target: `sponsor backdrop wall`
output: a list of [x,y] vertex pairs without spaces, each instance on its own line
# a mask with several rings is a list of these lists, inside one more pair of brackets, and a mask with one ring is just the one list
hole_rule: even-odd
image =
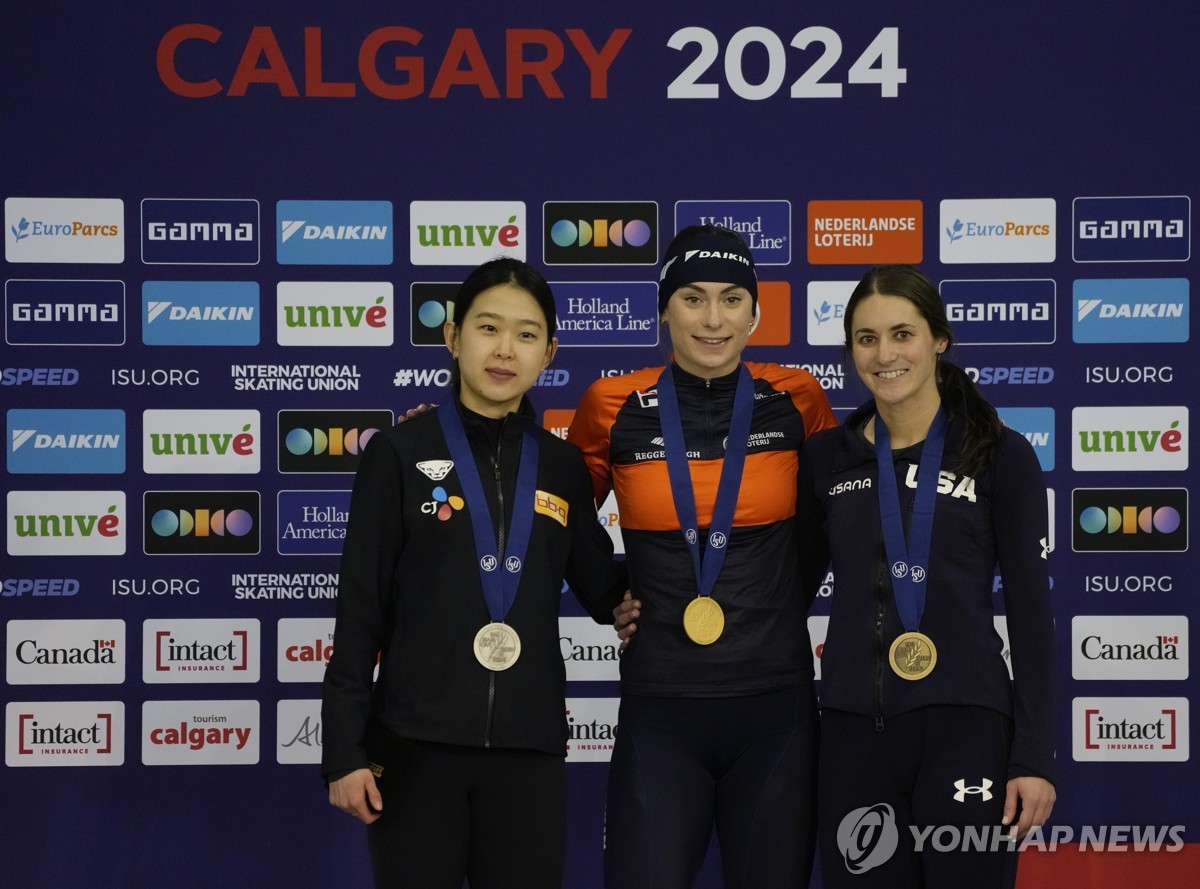
[[[1059,849],[1025,852],[1023,886],[1168,885],[1196,884],[1200,817],[1192,739],[1194,559],[1189,553],[1190,410],[1196,406],[1190,312],[1198,118],[1189,3],[1093,4],[1084,15],[1060,4],[724,3],[232,3],[6,5],[3,15],[4,342],[0,381],[5,419],[5,530],[0,609],[4,638],[3,874],[13,886],[367,885],[362,830],[328,805],[319,778],[319,682],[331,645],[340,545],[357,458],[370,435],[417,402],[443,399],[447,353],[438,345],[455,286],[470,266],[504,252],[543,266],[559,298],[561,353],[532,394],[547,426],[564,434],[576,402],[593,379],[663,362],[666,353],[655,317],[654,260],[678,227],[710,220],[742,230],[759,260],[764,318],[748,357],[811,368],[841,416],[865,396],[840,348],[842,306],[867,264],[917,262],[939,283],[962,343],[956,355],[1010,424],[1032,440],[1046,469],[1059,683]],[[616,723],[616,654],[612,633],[589,622],[568,595],[561,620],[571,740],[570,887],[599,887],[603,791]],[[1133,825],[1175,851],[1079,853],[1085,827],[1131,842]],[[818,668],[831,576],[810,618]],[[610,502],[600,514],[619,540],[619,515]],[[446,512],[430,482],[429,521]],[[718,886],[712,850],[701,885]]]

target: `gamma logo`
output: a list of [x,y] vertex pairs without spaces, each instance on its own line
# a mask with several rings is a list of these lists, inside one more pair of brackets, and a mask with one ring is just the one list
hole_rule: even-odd
[[222,264],[253,265],[260,261],[260,210],[258,201],[251,199],[144,199],[141,204],[142,224],[142,261],[146,264]]
[[1072,490],[1072,549],[1077,552],[1183,552],[1188,550],[1188,490],[1183,488],[1083,488]]
[[143,534],[144,552],[148,555],[254,555],[260,551],[260,505],[258,491],[146,491],[143,500]]
[[1074,260],[1081,263],[1094,262],[1130,262],[1187,261],[1190,257],[1190,198],[1186,196],[1149,196],[1145,197],[1083,197],[1074,199],[1072,207],[1073,219],[1072,243]]
[[654,265],[658,258],[658,216],[656,202],[547,202],[543,205],[544,261],[547,265],[567,264],[580,265]]
[[5,282],[5,328],[6,342],[11,345],[80,345],[109,346],[122,345],[125,341],[125,289],[123,281],[47,280],[23,280],[11,279]]
[[280,473],[352,473],[357,471],[360,457],[371,437],[378,431],[392,428],[393,414],[385,410],[313,411],[286,411],[279,411],[278,461]]
[[947,317],[954,325],[956,339],[961,344],[1052,344],[1056,337],[1056,318],[1055,307],[1056,283],[1053,279],[1014,280],[943,280],[939,288],[946,305]]

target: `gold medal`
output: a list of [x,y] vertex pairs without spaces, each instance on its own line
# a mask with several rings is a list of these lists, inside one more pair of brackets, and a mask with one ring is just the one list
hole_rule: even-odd
[[920,632],[905,632],[896,638],[889,649],[889,661],[894,672],[901,678],[912,681],[923,679],[933,671],[937,661],[937,650],[931,639]]
[[492,671],[504,671],[513,665],[520,656],[521,648],[520,638],[513,628],[501,622],[492,622],[481,628],[476,634],[473,645],[476,658],[481,665]]
[[708,596],[699,596],[691,601],[685,610],[683,620],[684,631],[692,641],[700,645],[707,645],[716,641],[722,634],[724,626],[724,616],[720,605]]

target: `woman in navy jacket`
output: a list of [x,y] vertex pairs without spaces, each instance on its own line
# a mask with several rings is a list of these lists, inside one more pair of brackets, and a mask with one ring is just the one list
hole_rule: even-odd
[[375,435],[366,449],[355,482],[341,567],[334,647],[323,688],[323,772],[329,784],[331,804],[366,823],[376,886],[461,887],[465,876],[478,889],[559,889],[565,856],[565,670],[559,646],[558,615],[564,576],[593,618],[608,624],[625,588],[623,572],[612,560],[612,541],[597,521],[587,468],[578,449],[539,427],[525,394],[555,355],[555,304],[545,278],[521,261],[499,258],[469,274],[456,296],[456,317],[444,330],[454,361],[454,398],[443,406]]
[[[844,313],[847,348],[872,397],[840,426],[808,441],[801,467],[809,502],[798,506],[797,515],[828,541],[835,581],[822,664],[819,817],[824,880],[827,887],[1000,887],[1016,876],[1007,838],[1044,823],[1053,805],[1054,710],[1052,621],[1049,598],[1047,496],[1038,461],[1028,441],[1005,426],[963,371],[942,358],[954,339],[937,288],[914,267],[890,266],[870,270],[854,291]],[[993,594],[998,568],[1009,635],[1013,677],[1010,682],[994,617]]]

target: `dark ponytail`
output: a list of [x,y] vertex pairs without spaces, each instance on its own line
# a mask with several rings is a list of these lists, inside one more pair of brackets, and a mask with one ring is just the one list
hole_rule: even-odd
[[[1003,425],[995,409],[984,397],[976,385],[961,368],[939,356],[937,364],[936,383],[943,403],[953,416],[959,417],[965,425],[963,445],[955,471],[961,474],[976,476],[989,466],[1003,438]],[[936,287],[922,272],[910,265],[891,265],[871,268],[855,288],[846,306],[844,317],[844,328],[847,351],[852,347],[852,320],[855,309],[861,300],[872,295],[895,296],[909,300],[929,325],[934,338],[945,338],[948,350],[955,342],[953,331],[946,316],[944,304]]]

